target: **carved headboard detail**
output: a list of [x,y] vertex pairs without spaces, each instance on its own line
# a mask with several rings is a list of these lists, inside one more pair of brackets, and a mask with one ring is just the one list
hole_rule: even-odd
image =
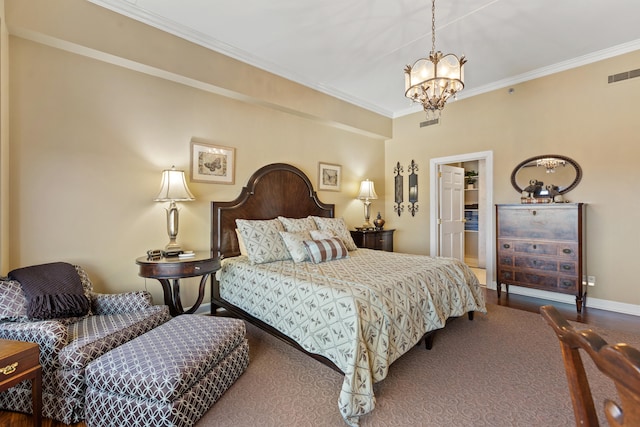
[[240,254],[236,233],[235,219],[271,219],[281,216],[292,218],[302,218],[310,215],[326,217],[334,217],[334,205],[322,203],[318,198],[308,177],[299,169],[291,165],[282,163],[275,163],[264,166],[256,171],[250,178],[238,197],[234,201],[224,202],[212,201],[212,218],[211,245],[212,255],[218,257],[227,257],[236,256]]

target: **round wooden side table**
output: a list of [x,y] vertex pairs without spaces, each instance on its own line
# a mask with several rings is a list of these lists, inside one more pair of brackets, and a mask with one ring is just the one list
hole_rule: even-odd
[[[192,314],[198,309],[204,297],[206,283],[209,276],[220,268],[220,264],[219,259],[212,257],[209,252],[205,251],[195,252],[195,256],[187,258],[172,257],[156,259],[149,259],[145,256],[136,259],[136,262],[139,266],[139,276],[146,278],[150,278],[157,279],[163,287],[164,302],[169,308],[170,313],[173,317],[182,314]],[[185,311],[182,306],[180,295],[180,279],[202,276],[200,281],[198,297],[195,303],[189,310]]]

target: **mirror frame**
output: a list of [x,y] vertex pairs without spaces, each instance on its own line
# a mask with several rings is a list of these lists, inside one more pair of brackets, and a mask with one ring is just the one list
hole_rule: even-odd
[[573,166],[576,171],[576,177],[572,183],[564,189],[558,192],[560,194],[565,194],[575,188],[581,180],[582,176],[582,170],[578,163],[572,159],[568,157],[554,154],[548,155],[541,155],[532,157],[525,160],[518,164],[514,169],[511,175],[511,183],[514,188],[518,193],[522,193],[523,189],[519,187],[516,180],[516,176],[519,171],[527,164],[533,161],[544,158],[555,158],[563,160]]

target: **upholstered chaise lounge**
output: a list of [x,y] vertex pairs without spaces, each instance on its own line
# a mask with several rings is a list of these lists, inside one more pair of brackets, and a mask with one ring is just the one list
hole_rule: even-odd
[[[6,278],[0,278],[0,338],[34,342],[40,345],[40,360],[43,370],[43,416],[69,424],[79,422],[85,418],[85,398],[86,390],[85,369],[88,364],[109,351],[162,324],[170,319],[167,306],[153,306],[150,293],[144,291],[118,294],[99,294],[93,292],[93,287],[86,273],[82,268],[74,266],[82,282],[83,293],[90,301],[89,313],[83,316],[59,318],[39,321],[27,317],[26,298],[20,283]],[[0,409],[31,413],[31,381],[26,381],[0,394]]]

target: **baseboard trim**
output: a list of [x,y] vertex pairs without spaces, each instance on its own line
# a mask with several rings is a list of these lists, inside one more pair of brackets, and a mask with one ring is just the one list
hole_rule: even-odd
[[[595,298],[587,296],[586,301],[586,307],[598,309],[636,316],[640,316],[640,306],[631,304]],[[575,305],[575,296],[571,295],[521,287],[510,285],[509,288],[509,292],[514,294],[526,296]]]

